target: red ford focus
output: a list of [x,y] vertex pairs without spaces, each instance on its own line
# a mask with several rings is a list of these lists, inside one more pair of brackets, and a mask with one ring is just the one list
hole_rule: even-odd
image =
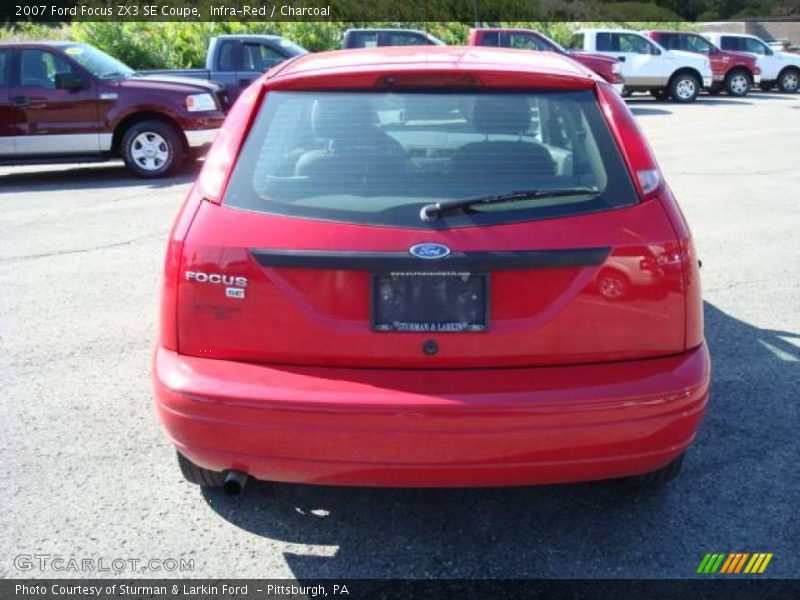
[[708,396],[710,363],[703,336],[698,262],[687,225],[632,115],[611,86],[557,55],[484,48],[429,47],[372,49],[309,55],[286,62],[257,81],[234,106],[177,218],[168,244],[154,379],[158,410],[189,482],[239,491],[248,477],[276,481],[368,486],[476,486],[533,484],[624,478],[643,484],[662,483],[675,475],[699,425]]

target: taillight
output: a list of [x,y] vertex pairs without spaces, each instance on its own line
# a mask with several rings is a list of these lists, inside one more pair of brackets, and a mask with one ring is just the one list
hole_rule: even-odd
[[639,186],[645,195],[649,195],[656,191],[661,182],[661,177],[658,169],[641,169],[636,172]]
[[648,199],[654,196],[662,188],[663,180],[659,168],[653,153],[633,115],[624,101],[609,85],[597,85],[598,97],[605,116],[625,160],[635,181],[636,186],[642,199]]
[[177,330],[177,300],[179,277],[185,239],[198,208],[203,200],[203,196],[197,186],[193,186],[180,209],[169,236],[163,271],[161,297],[159,343],[164,347],[171,350],[177,351],[178,347]]
[[247,89],[237,100],[226,118],[205,159],[203,167],[198,177],[197,185],[203,198],[220,205],[229,178],[242,144],[249,130],[253,116],[260,104],[263,88],[257,81]]

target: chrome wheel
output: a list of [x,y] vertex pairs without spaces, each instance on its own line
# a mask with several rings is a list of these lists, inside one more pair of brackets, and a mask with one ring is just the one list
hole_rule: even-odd
[[146,171],[156,171],[164,167],[170,158],[170,147],[166,140],[159,134],[151,131],[146,131],[135,136],[132,141],[130,147],[130,155],[133,161],[142,169]]
[[797,91],[800,84],[800,79],[797,72],[793,71],[788,71],[781,79],[781,87],[782,91],[792,93]]
[[696,95],[697,89],[695,81],[689,78],[685,78],[678,81],[675,87],[675,95],[681,100],[690,100]]
[[731,77],[729,85],[729,91],[734,95],[745,95],[749,90],[749,79],[744,73],[736,73]]

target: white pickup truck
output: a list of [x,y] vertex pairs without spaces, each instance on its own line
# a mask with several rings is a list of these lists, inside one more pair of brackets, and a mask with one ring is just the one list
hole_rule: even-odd
[[770,48],[768,44],[756,36],[744,34],[708,32],[702,34],[708,39],[723,50],[728,50],[748,53],[756,57],[758,66],[761,70],[761,78],[760,87],[764,90],[770,90],[777,84],[781,92],[788,93],[796,93],[800,87],[800,55],[784,52]]
[[637,91],[648,91],[658,99],[664,100],[669,98],[677,102],[693,102],[703,87],[710,87],[712,83],[712,73],[709,59],[705,56],[678,50],[668,50],[636,31],[619,29],[580,29],[574,33],[568,47],[578,50],[606,55],[621,61],[626,93]]

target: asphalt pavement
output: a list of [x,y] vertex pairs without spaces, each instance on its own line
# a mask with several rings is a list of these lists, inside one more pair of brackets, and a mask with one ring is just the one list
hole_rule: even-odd
[[[774,552],[765,576],[790,577],[800,572],[799,465],[800,354],[800,95],[757,93],[743,99],[705,97],[687,107],[635,97],[630,102],[693,229],[703,266],[706,330],[713,361],[712,397],[704,424],[677,480],[660,491],[638,492],[610,483],[479,490],[400,490],[252,484],[236,498],[184,484],[153,407],[148,370],[156,335],[160,268],[170,223],[199,166],[191,165],[173,179],[147,182],[130,177],[120,164],[13,168],[0,167],[0,514],[0,577],[172,576],[191,577],[624,577],[629,578],[692,577],[706,552]],[[184,560],[184,571],[126,567],[122,572],[40,569],[35,555],[66,559]]]

